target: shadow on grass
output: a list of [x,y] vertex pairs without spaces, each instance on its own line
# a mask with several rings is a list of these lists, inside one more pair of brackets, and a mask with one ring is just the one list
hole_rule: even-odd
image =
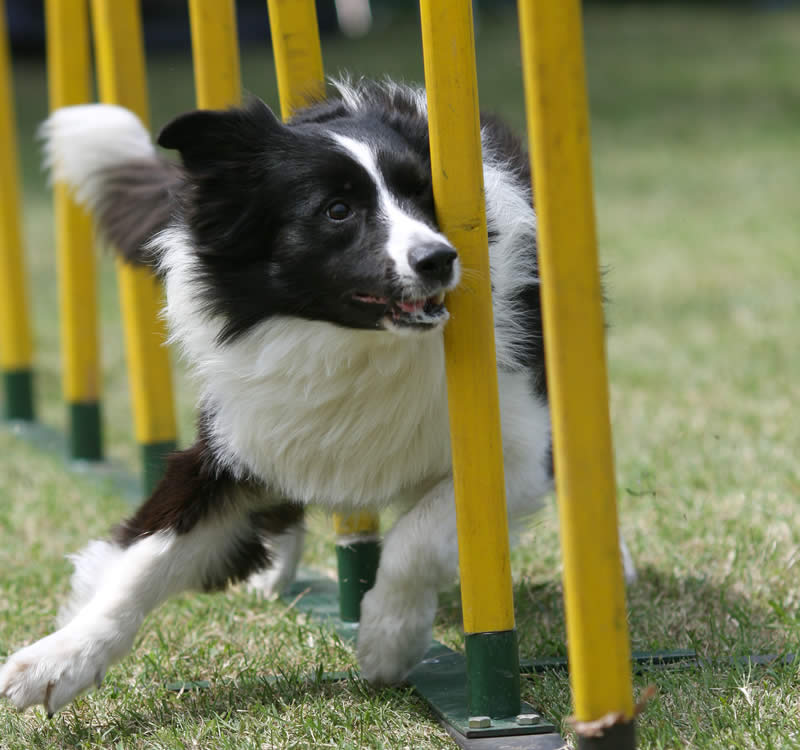
[[[751,655],[796,653],[800,646],[800,607],[789,609],[762,592],[750,596],[740,580],[715,581],[699,577],[676,577],[651,566],[639,570],[638,580],[626,591],[631,648],[635,651],[654,651],[693,649],[700,658],[723,665]],[[516,623],[522,659],[536,659],[567,656],[562,585],[560,581],[535,582],[521,581],[514,585]],[[461,635],[461,611],[459,590],[455,589],[442,595],[437,625],[442,629],[449,644],[458,648]]]
[[[353,730],[353,724],[362,721],[368,731],[380,728],[381,718],[392,712],[418,719],[433,719],[427,705],[408,688],[376,690],[353,674],[339,681],[324,680],[322,669],[307,671],[280,672],[279,678],[247,672],[229,681],[216,681],[207,689],[181,693],[164,690],[155,685],[139,694],[142,700],[113,702],[101,715],[93,713],[90,700],[78,700],[74,710],[67,708],[52,721],[42,724],[42,731],[36,733],[33,747],[81,747],[95,742],[105,746],[128,746],[129,741],[137,747],[148,747],[159,738],[160,746],[171,746],[169,739],[184,738],[186,742],[179,747],[198,747],[188,738],[205,727],[215,725],[236,748],[237,723],[247,721],[251,734],[254,728],[264,737],[264,747],[283,746],[284,738],[275,746],[267,739],[271,728],[283,738],[287,723],[296,723],[298,732],[302,737],[302,727],[313,717],[313,724],[322,723],[332,732]],[[241,737],[242,746],[251,746]]]

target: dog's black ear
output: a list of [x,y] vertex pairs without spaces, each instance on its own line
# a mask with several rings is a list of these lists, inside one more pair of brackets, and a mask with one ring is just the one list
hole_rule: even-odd
[[190,170],[200,169],[211,163],[251,158],[267,149],[270,142],[277,135],[288,131],[264,102],[255,97],[250,99],[244,107],[225,110],[196,110],[180,115],[164,126],[157,138],[157,143],[163,148],[179,150],[185,167]]

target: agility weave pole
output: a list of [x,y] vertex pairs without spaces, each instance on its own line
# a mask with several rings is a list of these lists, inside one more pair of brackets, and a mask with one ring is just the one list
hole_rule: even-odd
[[19,171],[16,146],[16,133],[5,5],[4,0],[0,0],[0,186],[3,190],[0,194],[0,366],[5,394],[4,415],[5,419],[30,421],[34,419],[33,373],[32,374],[33,343],[22,242],[21,211],[19,192]]
[[434,197],[440,227],[458,252],[465,271],[463,284],[448,296],[447,304],[453,320],[445,329],[445,350],[459,544],[462,601],[469,688],[469,710],[472,715],[486,715],[491,718],[515,716],[520,710],[520,684],[511,577],[488,249],[488,238],[483,191],[483,170],[471,2],[421,0],[421,13]]
[[[519,0],[520,24],[530,150],[537,210],[541,288],[561,538],[570,672],[579,748],[634,748],[634,712],[623,574],[620,556],[609,410],[602,298],[598,266],[591,169],[590,136],[579,0]],[[599,736],[589,729],[603,726]]]
[[[54,187],[54,204],[58,274],[62,363],[62,388],[64,399],[68,406],[68,432],[69,454],[72,459],[98,461],[103,457],[100,401],[102,377],[98,337],[98,300],[92,224],[89,214],[74,202],[65,185],[56,183]],[[91,68],[89,50],[88,8],[84,0],[46,0],[45,8],[46,14],[47,72],[50,110],[91,102]]]
[[196,100],[199,109],[221,109],[239,104],[241,97],[240,64],[234,0],[216,0],[212,3],[207,0],[189,0],[192,50]]
[[[166,457],[176,446],[176,421],[168,350],[165,346],[166,334],[164,321],[160,317],[162,291],[158,282],[148,270],[131,266],[118,259],[117,271],[124,326],[135,434],[142,455],[144,492],[148,495],[163,474]],[[142,27],[138,0],[91,0],[99,92],[103,103],[120,105],[132,111],[145,123],[149,122]]]

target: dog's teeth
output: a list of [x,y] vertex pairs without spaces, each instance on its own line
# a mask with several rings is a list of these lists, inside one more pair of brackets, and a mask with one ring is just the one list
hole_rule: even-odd
[[434,300],[435,304],[440,305],[444,303],[445,296],[445,292],[443,291],[434,296]]

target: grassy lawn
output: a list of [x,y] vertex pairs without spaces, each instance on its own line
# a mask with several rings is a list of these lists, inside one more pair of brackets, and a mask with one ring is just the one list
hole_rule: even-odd
[[[612,407],[622,529],[639,565],[640,579],[628,592],[631,635],[634,649],[695,648],[706,660],[702,669],[650,673],[636,678],[637,693],[653,682],[659,691],[639,721],[641,748],[800,748],[800,682],[797,665],[744,666],[743,655],[800,652],[800,475],[797,457],[800,446],[800,351],[796,328],[800,315],[800,168],[800,15],[634,8],[590,8],[586,18],[597,204],[602,258],[608,270]],[[453,745],[417,698],[406,689],[376,691],[355,679],[332,685],[315,678],[316,671],[354,667],[353,654],[336,637],[281,604],[263,604],[239,588],[221,596],[187,595],[162,607],[143,627],[133,654],[110,672],[103,687],[49,721],[38,711],[19,715],[0,705],[0,747],[239,748],[330,747],[445,748]],[[125,501],[0,430],[0,657],[47,632],[67,589],[70,567],[65,557],[126,513]],[[32,133],[46,110],[43,67],[25,60],[15,70],[30,280],[36,323],[39,408],[44,422],[63,427],[50,201],[40,171]],[[520,529],[514,557],[517,621],[524,658],[565,654],[556,515],[551,507]],[[106,435],[111,457],[134,469],[135,463],[112,264],[101,260]],[[523,126],[518,44],[512,17],[484,17],[478,44],[482,105]],[[329,41],[324,51],[328,69],[422,79],[418,31],[411,24],[384,29],[362,42]],[[154,58],[151,70],[153,123],[158,124],[190,106],[193,94],[186,55]],[[563,673],[556,672],[524,680],[524,695],[560,727],[571,744],[569,686]],[[274,72],[268,51],[247,50],[243,66],[245,87],[275,104]],[[436,636],[453,645],[461,642],[459,600],[455,590],[443,596]],[[315,520],[307,562],[329,570],[333,559],[328,526]],[[181,438],[191,439],[193,393],[180,373]],[[177,679],[210,680],[210,689],[177,695],[164,686]],[[276,685],[262,679],[273,672],[287,677]]]

